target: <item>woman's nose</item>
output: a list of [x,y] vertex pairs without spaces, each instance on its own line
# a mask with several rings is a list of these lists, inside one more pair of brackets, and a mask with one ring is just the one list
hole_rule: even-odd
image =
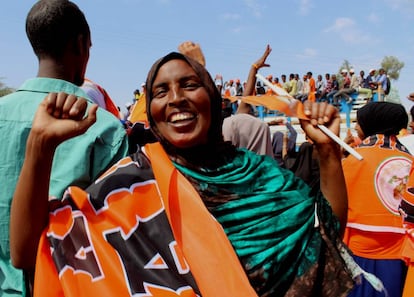
[[182,102],[183,102],[185,98],[184,99],[184,94],[182,89],[178,87],[174,88],[173,88],[171,93],[171,97],[168,104],[171,105],[181,104],[179,103]]

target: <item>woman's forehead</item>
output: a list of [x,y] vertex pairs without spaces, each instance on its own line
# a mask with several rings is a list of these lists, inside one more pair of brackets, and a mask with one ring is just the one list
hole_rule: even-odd
[[167,78],[171,78],[177,76],[189,75],[193,75],[198,76],[194,69],[185,61],[180,59],[174,59],[168,61],[162,65],[161,66],[158,71],[154,80],[154,81],[161,78],[162,77],[163,79]]

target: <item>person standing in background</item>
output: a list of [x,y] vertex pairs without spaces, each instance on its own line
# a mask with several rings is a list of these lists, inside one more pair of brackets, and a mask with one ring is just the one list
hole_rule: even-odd
[[400,130],[407,127],[408,117],[404,107],[399,104],[384,102],[372,102],[365,105],[357,111],[357,123],[355,127],[359,138],[363,141],[354,149],[363,156],[363,160],[358,160],[350,155],[342,161],[346,183],[349,203],[348,216],[344,241],[354,254],[354,259],[364,270],[377,276],[383,283],[388,295],[377,292],[364,279],[361,284],[356,286],[349,296],[354,297],[380,296],[401,297],[407,267],[401,259],[401,248],[404,241],[404,230],[399,211],[399,207],[407,182],[413,158],[406,148],[398,141],[397,136]]
[[[12,94],[2,97],[0,101],[0,151],[2,155],[0,162],[0,172],[2,188],[0,192],[0,296],[5,297],[27,296],[30,292],[30,287],[26,287],[22,271],[14,268],[10,258],[9,236],[10,204],[25,156],[26,142],[32,127],[33,116],[39,105],[50,92],[54,93],[50,100],[55,101],[57,106],[55,113],[60,114],[65,110],[64,101],[56,93],[64,91],[76,97],[88,97],[80,87],[84,82],[84,78],[89,58],[89,52],[91,45],[91,38],[89,26],[82,11],[74,3],[64,0],[41,0],[34,4],[26,18],[26,33],[38,61],[37,77],[27,80]],[[57,148],[54,156],[49,186],[46,192],[52,197],[61,197],[65,189],[71,184],[83,188],[87,186],[113,164],[127,154],[128,147],[125,130],[118,119],[104,109],[99,108],[97,112],[98,121],[88,132],[70,140]],[[25,247],[29,250],[36,250],[38,245],[31,243]],[[27,271],[27,281],[31,278],[32,271]],[[88,106],[94,103],[88,98]]]
[[312,102],[316,102],[316,83],[314,78],[312,72],[308,71],[310,72],[307,72],[307,76],[309,84],[309,90],[308,94],[307,99],[308,100]]

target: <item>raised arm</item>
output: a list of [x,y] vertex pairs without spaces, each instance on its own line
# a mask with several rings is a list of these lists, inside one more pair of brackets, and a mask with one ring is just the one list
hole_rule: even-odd
[[181,43],[178,47],[179,52],[195,60],[201,64],[201,65],[206,66],[206,62],[205,57],[200,46],[200,44],[192,42],[193,41],[186,41]]
[[50,175],[54,153],[58,145],[68,139],[84,133],[96,120],[96,113],[97,105],[92,105],[89,109],[86,119],[84,116],[87,108],[87,103],[85,99],[79,99],[75,96],[62,93],[50,93],[39,106],[34,118],[31,131],[28,137],[26,149],[25,160],[16,187],[11,207],[10,236],[10,247],[12,263],[16,267],[26,269],[34,269],[38,243],[42,232],[48,223],[48,199]]
[[319,155],[320,165],[320,175],[321,191],[330,203],[334,213],[338,217],[341,224],[341,232],[343,232],[346,224],[347,218],[348,203],[346,186],[341,163],[341,152],[339,146],[329,137],[317,127],[318,123],[324,125],[337,135],[339,135],[340,127],[340,116],[338,111],[334,106],[330,105],[325,102],[321,103],[314,103],[307,101],[304,104],[305,113],[309,116],[310,120],[301,120],[301,124],[302,128],[310,139],[314,142]]
[[[256,75],[259,69],[263,67],[269,67],[270,65],[266,63],[266,59],[270,54],[272,50],[270,46],[271,45],[267,45],[265,50],[263,54],[256,62],[251,65],[247,80],[245,90],[244,88],[243,95],[245,96],[254,95],[255,91],[256,79]],[[242,102],[240,102],[237,112],[238,113],[248,113],[250,110],[250,105],[246,103]]]

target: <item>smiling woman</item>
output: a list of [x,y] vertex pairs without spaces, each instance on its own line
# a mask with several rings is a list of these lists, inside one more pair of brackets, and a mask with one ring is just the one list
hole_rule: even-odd
[[158,74],[153,83],[152,93],[155,97],[150,103],[150,119],[154,121],[155,126],[160,135],[165,135],[166,139],[172,145],[179,148],[187,148],[197,146],[207,142],[210,125],[211,112],[210,105],[210,97],[195,72],[185,60],[173,60],[162,65],[158,71]]
[[[339,132],[340,118],[337,109],[326,104],[305,103],[305,112],[311,119],[300,124],[313,141],[321,159],[321,192],[312,194],[309,187],[289,171],[281,169],[272,158],[240,149],[222,139],[221,97],[210,75],[202,65],[180,53],[171,53],[155,62],[147,77],[147,113],[151,128],[160,142],[145,146],[135,154],[121,160],[84,191],[71,186],[61,201],[50,201],[51,216],[28,223],[21,210],[39,200],[48,201],[48,196],[38,196],[39,188],[48,187],[49,166],[39,160],[52,159],[58,136],[61,141],[76,135],[75,124],[89,124],[78,118],[56,118],[50,102],[40,106],[34,123],[44,128],[32,131],[24,165],[14,199],[13,208],[14,223],[26,224],[29,236],[33,225],[45,224],[46,230],[40,238],[22,237],[16,229],[12,246],[21,251],[28,240],[39,242],[39,253],[36,260],[22,267],[29,268],[36,262],[35,296],[131,296],[135,295],[226,296],[345,296],[353,284],[353,276],[348,269],[347,250],[343,245],[340,236],[341,225],[345,219],[347,200],[338,147],[332,140],[317,128],[317,124],[323,124],[335,133]],[[47,144],[49,149],[39,156],[39,146]],[[94,118],[93,109],[87,118]]]
[[[179,159],[184,163],[199,165],[205,161],[214,163],[218,152],[229,146],[223,145],[221,112],[222,104],[222,98],[209,74],[203,66],[194,60],[179,53],[173,52],[155,62],[149,72],[146,84],[147,94],[147,108],[150,112],[148,118],[153,132],[161,142],[169,155]],[[185,158],[177,158],[184,153]]]

